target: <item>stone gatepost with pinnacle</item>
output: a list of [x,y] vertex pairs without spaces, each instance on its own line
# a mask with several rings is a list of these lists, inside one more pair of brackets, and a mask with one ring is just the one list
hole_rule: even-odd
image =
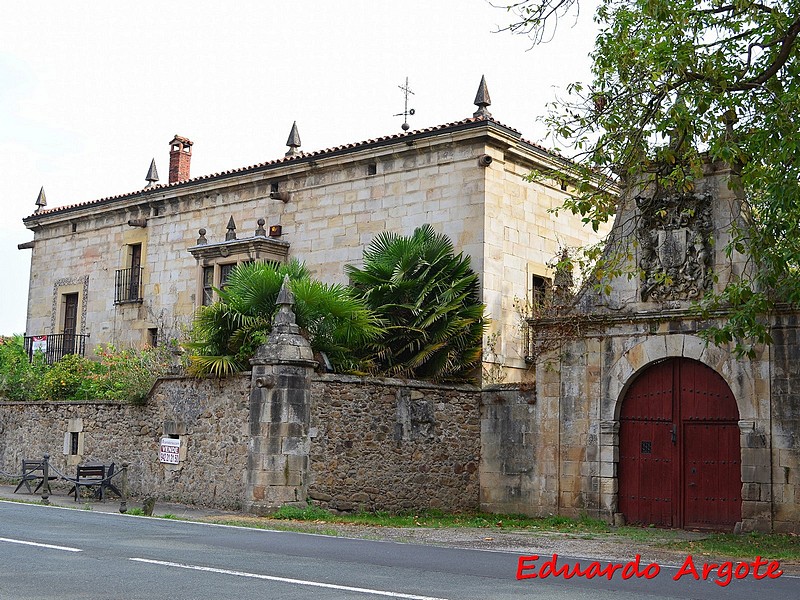
[[263,514],[273,512],[283,505],[305,505],[308,483],[310,441],[309,430],[311,403],[311,378],[316,366],[310,344],[299,332],[293,311],[294,299],[286,276],[276,301],[279,308],[274,317],[272,330],[266,344],[260,346],[251,362],[252,372],[250,403],[250,431],[245,508],[248,512]]

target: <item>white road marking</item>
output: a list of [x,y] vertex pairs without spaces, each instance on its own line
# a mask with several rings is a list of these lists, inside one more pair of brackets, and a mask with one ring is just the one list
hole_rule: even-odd
[[7,538],[0,538],[0,542],[13,543],[45,548],[65,551],[72,552],[81,552],[82,550],[77,548],[54,545],[34,542]]
[[443,598],[432,597],[395,592],[355,587],[320,582],[257,574],[216,568],[140,558],[130,558],[132,561],[199,571],[223,574],[292,584],[370,594],[412,600],[448,600]]

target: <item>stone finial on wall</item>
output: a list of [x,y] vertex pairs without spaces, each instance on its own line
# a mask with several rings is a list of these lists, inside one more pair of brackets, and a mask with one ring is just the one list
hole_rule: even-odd
[[236,225],[234,220],[232,216],[231,216],[228,223],[226,228],[227,232],[225,238],[226,242],[227,241],[238,239],[236,237]]
[[159,178],[154,157],[152,160],[146,176],[147,186],[146,184],[145,189],[149,188],[154,187],[159,180]]
[[485,78],[486,77],[482,75],[481,81],[475,98],[474,103],[478,108],[477,112],[473,113],[473,117],[483,117],[487,118],[491,117],[491,113],[488,111],[487,107],[491,105],[491,100]]
[[284,156],[290,157],[299,154],[299,149],[301,145],[301,142],[297,126],[296,121],[294,121],[288,138],[286,144],[289,148],[289,149]]
[[266,237],[267,233],[265,227],[264,228],[265,222],[266,222],[264,218],[259,218],[257,221],[258,228],[255,231],[255,236],[259,236]]
[[43,186],[42,186],[35,202],[36,208],[35,212],[38,212],[45,207],[46,207],[47,203],[45,194]]

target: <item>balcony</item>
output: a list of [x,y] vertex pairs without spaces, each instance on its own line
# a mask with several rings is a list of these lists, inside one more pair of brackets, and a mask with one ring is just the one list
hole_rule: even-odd
[[62,333],[63,334],[52,334],[37,336],[24,336],[24,348],[30,360],[32,360],[35,353],[39,352],[43,353],[46,364],[52,364],[58,361],[66,355],[73,354],[85,356],[86,341],[90,335]]
[[135,303],[141,303],[143,300],[142,286],[143,276],[143,267],[132,268],[117,270],[115,276],[115,295],[114,304]]

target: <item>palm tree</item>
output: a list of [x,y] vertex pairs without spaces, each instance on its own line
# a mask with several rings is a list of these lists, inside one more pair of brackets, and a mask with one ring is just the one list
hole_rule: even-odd
[[361,349],[382,333],[380,322],[362,300],[355,298],[346,286],[328,285],[312,279],[305,266],[296,260],[287,264],[249,263],[240,264],[230,274],[223,289],[216,290],[220,300],[197,311],[193,324],[192,341],[188,346],[193,353],[190,357],[190,371],[198,376],[212,374],[220,377],[249,368],[249,361],[260,344],[265,342],[271,329],[271,320],[276,308],[276,301],[284,276],[288,275],[295,298],[295,310],[297,323],[315,351],[325,353],[336,371],[345,372],[359,371],[367,367],[357,356],[364,353]]
[[363,267],[347,266],[346,271],[356,292],[378,315],[387,325],[385,334],[372,346],[373,350],[369,358],[375,362],[379,372],[385,375],[441,381],[461,381],[474,379],[481,359],[481,344],[487,321],[484,315],[484,305],[480,302],[477,274],[470,268],[470,258],[461,253],[456,256],[451,242],[446,235],[439,234],[428,224],[414,230],[413,236],[405,237],[389,232],[379,234],[364,252]]

